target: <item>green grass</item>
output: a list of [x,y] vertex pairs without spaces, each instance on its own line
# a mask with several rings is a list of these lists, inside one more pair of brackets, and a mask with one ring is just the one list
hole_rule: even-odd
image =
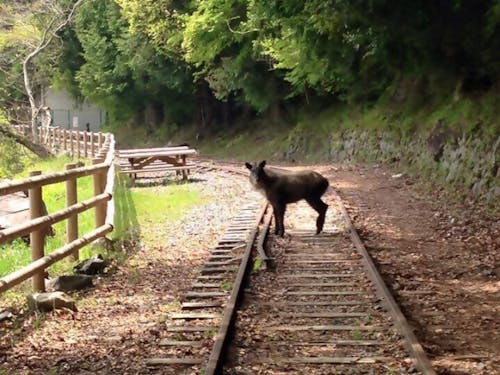
[[272,161],[294,160],[304,163],[314,163],[331,160],[328,150],[332,145],[332,140],[340,144],[343,138],[349,139],[354,134],[364,137],[356,149],[355,160],[359,162],[381,162],[373,152],[378,140],[382,138],[396,147],[402,144],[402,156],[405,157],[404,142],[417,139],[425,140],[433,126],[441,119],[450,128],[450,133],[460,137],[476,136],[486,141],[497,139],[499,126],[498,120],[500,113],[500,97],[492,91],[481,96],[469,96],[455,101],[452,91],[437,98],[431,97],[422,101],[418,95],[412,96],[417,102],[408,101],[401,103],[381,100],[371,105],[335,103],[326,108],[322,108],[315,105],[299,108],[294,116],[289,116],[287,123],[274,124],[270,125],[267,118],[255,119],[243,126],[238,124],[212,135],[195,144],[203,154],[223,159],[240,160],[259,160],[266,159]]
[[[165,227],[180,219],[190,207],[205,202],[205,199],[193,184],[179,182],[158,186],[129,188],[130,182],[129,177],[117,176],[115,182],[115,213],[114,230],[110,235],[114,240],[121,241],[141,239],[146,246],[157,246],[161,240],[161,233],[165,232]],[[0,247],[0,277],[8,274],[25,266],[31,262],[31,249],[23,240],[19,239]],[[42,187],[42,194],[49,213],[53,213],[65,207],[66,202],[65,183],[58,183]],[[30,164],[29,168],[18,175],[18,179],[28,175],[30,170],[41,170],[43,174],[63,171],[65,164],[73,161],[65,157],[61,157]],[[45,245],[45,255],[65,245],[66,232],[66,220],[54,225],[56,235],[52,237],[47,237]],[[91,175],[78,179],[78,202],[93,197],[93,183]],[[22,303],[23,299],[22,295],[30,292],[30,283],[26,282],[3,294],[4,298],[14,304]],[[94,229],[94,210],[92,209],[78,215],[79,236],[87,233]],[[51,277],[70,272],[75,263],[71,258],[67,257],[51,266],[48,270]],[[88,258],[104,250],[87,246],[80,250],[80,259]],[[119,261],[124,261],[127,255],[117,252],[110,255]]]
[[183,217],[188,209],[196,205],[203,204],[206,200],[194,185],[183,183],[175,183],[171,184],[149,187],[140,187],[132,188],[129,193],[128,201],[134,214],[127,216],[136,218],[132,221],[128,220],[128,228],[117,222],[117,232],[135,232],[140,238],[142,243],[147,246],[157,246],[161,241],[165,228]]
[[31,250],[22,239],[18,239],[11,243],[1,246],[0,247],[0,276],[3,276],[16,270],[26,265],[31,262]]

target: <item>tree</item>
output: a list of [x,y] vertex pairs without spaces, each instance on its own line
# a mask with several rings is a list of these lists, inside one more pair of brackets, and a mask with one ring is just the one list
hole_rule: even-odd
[[129,20],[123,16],[122,10],[116,2],[108,0],[96,0],[89,6],[83,6],[75,20],[75,33],[81,45],[84,62],[75,72],[76,81],[83,95],[107,109],[113,121],[122,122],[147,111],[157,112],[160,123],[166,116],[170,116],[173,122],[193,113],[190,104],[193,94],[192,77],[185,63],[173,55],[166,55],[159,52],[154,43],[140,28],[134,30]]
[[31,111],[31,123],[32,133],[34,137],[37,135],[37,119],[40,109],[40,105],[37,105],[31,82],[29,68],[33,59],[45,50],[58,35],[58,33],[68,26],[72,20],[77,9],[85,0],[78,0],[71,6],[65,9],[60,9],[57,2],[48,3],[48,10],[54,13],[49,18],[49,22],[42,31],[42,35],[35,48],[23,59],[23,72],[25,89],[29,100]]

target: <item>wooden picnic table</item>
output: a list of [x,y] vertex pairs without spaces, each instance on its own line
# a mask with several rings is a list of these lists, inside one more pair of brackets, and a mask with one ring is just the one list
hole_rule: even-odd
[[119,162],[121,168],[121,172],[131,175],[133,179],[137,178],[138,173],[174,171],[178,173],[182,172],[183,179],[187,179],[187,176],[190,170],[195,167],[193,162],[188,163],[187,157],[196,155],[197,151],[187,146],[174,146],[172,147],[118,150]]

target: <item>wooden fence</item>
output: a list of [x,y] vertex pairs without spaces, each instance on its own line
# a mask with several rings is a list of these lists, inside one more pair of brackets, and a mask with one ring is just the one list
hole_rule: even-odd
[[[38,171],[32,172],[29,178],[0,183],[0,196],[28,190],[30,203],[30,216],[31,220],[0,231],[0,245],[17,238],[29,234],[32,253],[32,263],[12,273],[0,278],[0,294],[32,276],[34,291],[41,291],[45,290],[44,279],[44,270],[54,263],[70,255],[77,259],[79,249],[112,231],[114,223],[114,206],[113,197],[115,170],[113,162],[115,147],[114,135],[107,133],[89,134],[85,132],[76,132],[55,128],[47,128],[47,133],[41,132],[40,140],[53,149],[63,149],[68,151],[76,150],[75,156],[91,156],[93,165],[89,166],[79,167],[75,164],[66,164],[66,171],[43,175]],[[66,181],[66,208],[51,214],[42,215],[42,190],[43,186]],[[45,235],[48,226],[67,219],[66,234],[66,244],[48,255],[44,254]],[[77,180],[82,177],[93,175],[94,194],[92,198],[77,203]],[[82,235],[78,235],[78,214],[91,209],[95,209],[95,229],[88,233]],[[82,147],[84,151],[80,154]],[[22,132],[18,127],[17,131]]]
[[[96,157],[98,152],[103,149],[104,133],[99,132],[75,131],[69,130],[56,126],[43,127],[39,125],[37,136],[37,142],[45,144],[52,151],[64,151],[73,157],[80,158],[92,158]],[[19,133],[27,136],[31,136],[31,126],[27,125],[15,125],[11,127]]]

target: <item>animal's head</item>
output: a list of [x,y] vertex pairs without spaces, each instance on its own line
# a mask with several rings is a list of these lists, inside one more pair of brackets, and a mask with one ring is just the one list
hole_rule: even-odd
[[264,160],[259,163],[245,163],[246,168],[250,170],[250,176],[249,176],[251,184],[256,188],[258,189],[263,188],[261,184],[264,176],[265,176],[264,168],[266,164],[266,160]]

